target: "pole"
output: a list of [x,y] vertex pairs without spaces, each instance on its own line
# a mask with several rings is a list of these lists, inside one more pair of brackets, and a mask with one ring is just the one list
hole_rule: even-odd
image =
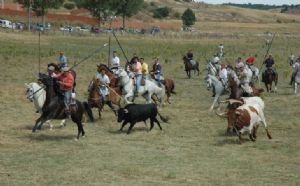
[[102,49],[108,45],[108,43],[105,43],[104,45],[99,48],[95,50],[88,56],[87,56],[77,63],[76,63],[69,69],[72,69],[79,65],[81,63],[93,56],[97,53],[101,51]]
[[111,46],[111,36],[109,36],[109,43],[108,54],[108,58],[107,65],[110,69],[110,60]]
[[39,57],[39,74],[40,72],[40,64],[41,60],[40,49],[41,48],[40,45],[40,30],[39,32],[39,53],[38,51]]
[[261,66],[259,70],[259,72],[261,72],[264,62],[268,54],[273,42],[275,35],[275,33],[274,33],[270,43],[267,50],[265,55]]
[[117,37],[116,36],[114,30],[113,33],[112,31],[113,35],[115,38],[124,56],[127,62],[129,62],[129,61],[121,45],[120,44],[120,43]]

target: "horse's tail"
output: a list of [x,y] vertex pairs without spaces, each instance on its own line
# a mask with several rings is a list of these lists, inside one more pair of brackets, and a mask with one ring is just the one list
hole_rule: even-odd
[[173,81],[171,81],[172,85],[170,92],[171,93],[175,95],[176,95],[176,92],[174,91],[175,87],[175,85]]
[[85,111],[88,115],[91,122],[94,122],[94,119],[92,111],[88,103],[87,102],[83,102],[84,107]]
[[163,122],[168,123],[168,118],[167,117],[163,117],[159,112],[157,112],[160,118]]

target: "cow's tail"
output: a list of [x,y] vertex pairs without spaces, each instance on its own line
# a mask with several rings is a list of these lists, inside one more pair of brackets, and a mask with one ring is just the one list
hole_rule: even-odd
[[161,120],[166,123],[168,122],[168,118],[167,117],[163,117],[159,112],[157,112]]
[[94,119],[92,111],[88,103],[87,102],[83,102],[84,107],[85,111],[89,117],[90,121],[93,122],[94,122]]
[[176,95],[176,92],[174,91],[175,87],[175,85],[173,81],[172,83],[172,87],[170,92],[175,95]]

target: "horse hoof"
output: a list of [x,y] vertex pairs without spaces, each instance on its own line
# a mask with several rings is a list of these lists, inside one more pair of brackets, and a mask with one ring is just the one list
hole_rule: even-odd
[[76,138],[73,140],[77,142],[77,141],[80,139]]

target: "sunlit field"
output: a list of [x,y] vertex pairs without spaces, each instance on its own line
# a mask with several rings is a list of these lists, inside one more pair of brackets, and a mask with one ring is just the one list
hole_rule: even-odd
[[[0,129],[0,185],[19,185],[28,186],[39,185],[179,185],[288,185],[300,185],[300,149],[299,136],[300,96],[293,95],[293,89],[288,85],[291,71],[287,61],[289,53],[299,56],[300,36],[277,34],[270,51],[274,57],[279,75],[278,93],[264,93],[266,119],[273,139],[268,139],[262,126],[258,129],[258,140],[253,143],[245,136],[245,143],[240,145],[236,136],[225,136],[227,122],[208,110],[212,102],[211,92],[207,91],[204,79],[206,72],[203,70],[206,64],[205,56],[210,59],[217,50],[217,46],[222,42],[225,47],[225,57],[222,63],[233,64],[236,58],[240,56],[244,59],[250,54],[257,54],[257,66],[260,67],[266,51],[265,39],[270,39],[268,35],[226,36],[203,35],[195,36],[186,34],[182,35],[163,34],[152,36],[117,35],[128,59],[135,53],[142,58],[152,67],[153,57],[159,57],[163,70],[164,76],[174,80],[177,94],[170,97],[171,104],[167,104],[161,109],[161,113],[170,118],[169,124],[161,122],[162,132],[156,125],[150,133],[142,122],[135,125],[130,135],[119,131],[120,125],[112,112],[106,105],[101,119],[98,118],[97,109],[93,110],[96,122],[83,124],[87,137],[76,141],[77,125],[69,121],[65,128],[59,128],[59,120],[52,121],[55,125],[54,130],[49,130],[49,125],[44,125],[41,131],[32,134],[31,130],[40,114],[36,113],[32,103],[26,99],[24,83],[37,81],[38,72],[46,72],[47,63],[56,62],[60,50],[64,51],[71,66],[108,42],[109,35],[83,35],[41,34],[40,53],[38,34],[0,32],[0,62],[1,66],[0,113],[1,122]],[[77,98],[81,101],[87,101],[87,88],[96,71],[96,64],[108,62],[108,46],[76,67],[77,77]],[[189,49],[193,49],[195,58],[199,61],[202,73],[198,76],[192,74],[192,78],[188,80],[183,68],[182,57]],[[124,66],[126,60],[112,35],[111,36],[111,50],[117,50]],[[144,99],[138,99],[136,103],[143,103]]]

